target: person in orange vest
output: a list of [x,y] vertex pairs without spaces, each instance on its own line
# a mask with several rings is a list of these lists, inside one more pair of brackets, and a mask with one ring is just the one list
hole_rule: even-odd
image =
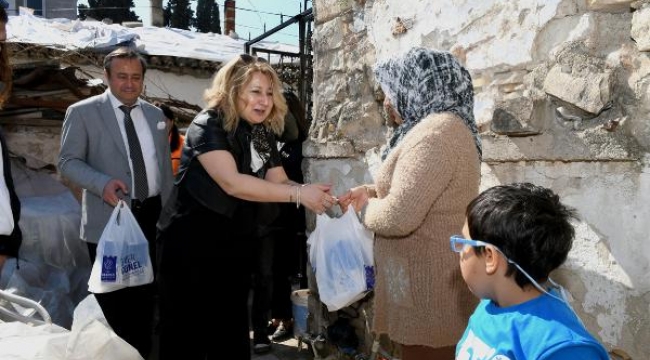
[[163,112],[166,120],[167,127],[169,134],[169,138],[171,154],[172,168],[174,176],[178,173],[181,157],[181,151],[184,140],[184,136],[181,134],[175,121],[175,115],[169,106],[165,104],[160,104],[159,106]]

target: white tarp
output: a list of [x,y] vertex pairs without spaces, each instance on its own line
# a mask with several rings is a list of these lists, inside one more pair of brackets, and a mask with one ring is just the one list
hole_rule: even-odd
[[0,322],[0,359],[25,360],[43,359],[52,360],[143,360],[138,351],[114,333],[106,321],[95,297],[91,294],[81,301],[74,311],[74,320],[70,331],[55,324],[33,326],[20,322]]
[[[7,41],[14,42],[37,44],[63,50],[95,49],[100,50],[125,42],[132,41],[141,52],[150,55],[158,55],[182,57],[211,61],[224,62],[244,52],[245,40],[232,38],[221,34],[203,33],[172,28],[144,27],[130,28],[115,24],[108,25],[98,21],[84,21],[61,18],[53,19],[48,19],[26,14],[15,16],[10,16],[7,28]],[[298,53],[298,47],[271,41],[259,41],[253,47],[292,53]]]
[[17,295],[24,296],[40,303],[50,314],[54,323],[67,329],[71,326],[74,307],[88,295],[87,282],[90,272],[91,266],[87,245],[79,237],[79,225],[81,221],[81,207],[70,191],[47,172],[35,170],[19,159],[11,159],[12,173],[17,193],[21,202],[21,218],[19,224],[23,233],[23,240],[20,250],[18,263],[12,258],[5,263],[0,274],[0,289],[11,291]]

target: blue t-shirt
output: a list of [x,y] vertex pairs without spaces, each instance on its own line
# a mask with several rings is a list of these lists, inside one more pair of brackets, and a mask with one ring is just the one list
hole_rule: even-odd
[[466,330],[456,348],[456,360],[574,360],[578,359],[605,360],[610,359],[604,347],[589,333],[569,306],[547,295],[543,295],[524,303],[505,308],[499,307],[490,300],[481,300],[470,319]]

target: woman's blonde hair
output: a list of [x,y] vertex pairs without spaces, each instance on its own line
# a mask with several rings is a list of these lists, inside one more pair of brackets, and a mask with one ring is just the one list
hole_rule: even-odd
[[278,75],[271,65],[262,58],[246,54],[242,54],[228,62],[218,70],[212,82],[211,87],[204,92],[204,98],[208,108],[218,108],[224,113],[224,127],[226,131],[233,131],[237,127],[240,117],[237,108],[237,100],[242,90],[252,78],[254,74],[258,72],[269,77],[271,81],[273,92],[273,107],[269,116],[263,123],[276,134],[280,135],[284,128],[284,118],[287,111],[287,107]]

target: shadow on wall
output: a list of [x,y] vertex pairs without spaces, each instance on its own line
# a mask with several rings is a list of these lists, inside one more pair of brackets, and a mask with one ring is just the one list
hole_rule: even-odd
[[[555,166],[545,164],[543,174],[535,164],[525,165],[510,162],[497,164],[483,165],[482,189],[498,184],[526,181],[553,189],[565,203],[577,209],[580,222],[575,224],[576,234],[572,249],[566,262],[553,274],[553,278],[571,294],[571,304],[589,331],[601,341],[615,355],[624,360],[630,354],[650,354],[650,343],[640,340],[644,333],[629,328],[641,324],[650,324],[650,315],[647,311],[647,300],[640,295],[634,295],[636,286],[640,288],[643,284],[634,284],[634,279],[642,280],[633,273],[637,267],[631,262],[632,255],[626,253],[631,247],[628,241],[633,241],[635,229],[643,227],[629,224],[642,221],[638,215],[636,220],[629,217],[631,207],[641,209],[645,206],[632,192],[634,180],[632,176],[628,180],[631,184],[621,183],[619,174],[632,172],[624,169],[613,170],[605,167],[612,166],[635,166],[627,163],[617,165],[597,163],[587,164],[559,163]],[[626,211],[609,211],[603,215],[602,208],[612,208],[607,202],[615,197],[618,204],[626,203]],[[628,341],[622,342],[626,333],[635,334]],[[626,314],[635,314],[633,323],[628,320]],[[628,234],[623,236],[607,236],[611,233]],[[619,231],[623,224],[628,228],[627,232]],[[588,193],[578,189],[591,189]]]

